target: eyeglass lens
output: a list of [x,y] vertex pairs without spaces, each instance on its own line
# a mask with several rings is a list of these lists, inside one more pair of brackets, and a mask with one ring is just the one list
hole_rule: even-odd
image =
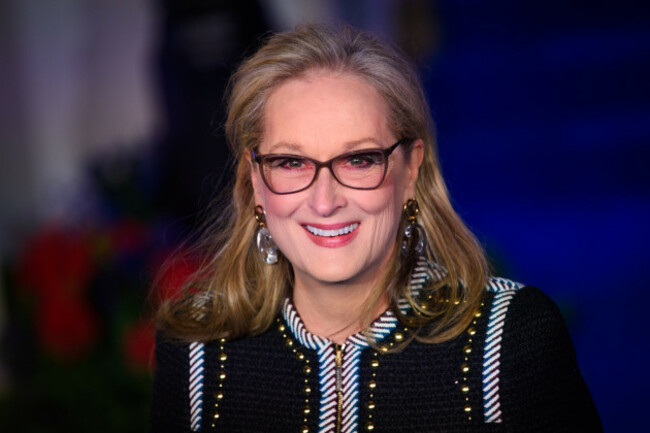
[[[325,163],[320,167],[328,167],[338,182],[348,187],[360,189],[372,189],[378,187],[383,180],[385,174],[386,158],[382,150],[366,150],[342,155],[332,160],[329,164]],[[268,155],[263,158],[262,163],[264,179],[271,190],[277,193],[285,193],[296,192],[306,188],[311,184],[317,175],[319,164],[311,159],[294,155]]]

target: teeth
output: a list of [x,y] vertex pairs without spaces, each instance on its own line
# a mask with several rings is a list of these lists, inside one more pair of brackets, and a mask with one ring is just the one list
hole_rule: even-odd
[[359,225],[359,223],[354,223],[339,229],[329,230],[325,230],[314,227],[307,225],[304,226],[309,232],[317,236],[326,237],[330,237],[339,236],[350,233],[356,229]]

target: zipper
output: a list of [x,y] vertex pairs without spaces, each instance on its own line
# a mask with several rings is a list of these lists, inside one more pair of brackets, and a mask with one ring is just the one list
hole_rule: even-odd
[[335,344],[335,350],[336,354],[335,361],[336,392],[337,396],[337,413],[336,432],[341,433],[342,415],[343,398],[342,379],[342,368],[343,348],[340,344]]

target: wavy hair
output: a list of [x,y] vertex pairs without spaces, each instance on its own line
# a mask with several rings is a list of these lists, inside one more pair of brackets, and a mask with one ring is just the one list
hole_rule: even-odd
[[[371,312],[383,296],[388,296],[390,307],[404,323],[418,328],[417,339],[429,342],[441,342],[457,336],[469,324],[480,301],[487,274],[486,258],[479,244],[452,207],[438,162],[433,124],[422,86],[414,67],[397,49],[369,34],[348,27],[340,28],[311,24],[297,26],[294,31],[272,35],[259,50],[243,62],[233,74],[228,86],[225,131],[235,159],[236,171],[231,198],[204,228],[199,245],[203,261],[181,300],[163,302],[158,315],[160,327],[164,332],[188,341],[207,341],[217,338],[234,338],[262,333],[270,327],[290,292],[293,282],[292,266],[281,254],[276,265],[265,265],[259,257],[253,240],[257,225],[254,216],[254,202],[248,151],[259,146],[263,133],[265,105],[272,91],[283,82],[317,72],[348,74],[363,80],[376,90],[388,107],[388,126],[397,138],[421,139],[424,143],[424,155],[416,186],[416,196],[420,210],[418,218],[429,240],[431,259],[446,269],[445,278],[426,288],[425,297],[412,297],[409,288],[410,274],[414,265],[413,260],[404,261],[399,254],[400,235],[396,234],[396,244],[390,264],[360,315],[366,328],[372,320]],[[415,314],[402,315],[397,307],[399,298],[407,298]]]

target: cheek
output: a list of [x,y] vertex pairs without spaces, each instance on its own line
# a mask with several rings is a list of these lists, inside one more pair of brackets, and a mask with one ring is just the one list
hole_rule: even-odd
[[376,196],[372,197],[372,200],[368,200],[369,205],[381,212],[389,213],[394,218],[400,219],[402,205],[408,197],[407,184],[407,178],[403,171],[393,171],[388,174],[384,183],[381,188],[375,190]]
[[377,241],[386,242],[390,243],[395,238],[402,214],[402,198],[403,192],[392,179],[387,178],[387,181],[382,188],[372,191],[373,193],[357,201],[361,209],[375,220],[373,229],[374,233],[373,238]]
[[269,228],[272,232],[282,228],[282,224],[286,224],[285,219],[290,218],[291,216],[299,206],[300,202],[290,195],[285,196],[281,195],[277,195],[267,191],[262,194],[263,206],[265,207],[266,217]]

